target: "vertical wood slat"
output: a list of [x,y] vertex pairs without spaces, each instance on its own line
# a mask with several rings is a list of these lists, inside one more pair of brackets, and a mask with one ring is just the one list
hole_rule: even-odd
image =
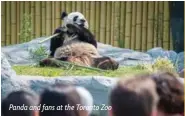
[[106,15],[107,16],[106,23],[106,34],[105,39],[107,44],[110,44],[111,43],[110,38],[111,28],[111,24],[110,26],[111,22],[111,13],[110,15],[111,9],[111,2],[109,1],[107,2]]
[[126,2],[121,2],[121,6],[120,11],[121,9],[120,13],[121,17],[120,15],[120,37],[121,43],[120,41],[120,45],[123,49],[125,46],[125,24],[126,14],[125,16],[126,10]]
[[158,46],[158,37],[159,33],[158,35],[159,30],[158,29],[159,25],[157,24],[158,20],[159,12],[158,8],[159,4],[158,6],[159,2],[155,1],[154,4],[154,13],[155,11],[154,16],[154,46]]
[[106,21],[105,17],[105,13],[106,15],[105,10],[105,2],[100,2],[100,12],[101,10],[100,15],[101,13],[100,18],[100,40],[99,38],[100,42],[104,42],[105,40],[104,41],[105,31],[105,21],[106,23],[105,19]]
[[51,14],[52,12],[51,16],[51,20],[52,28],[50,29],[54,30],[56,28],[55,25],[56,21],[55,23],[55,11],[56,13],[55,9],[56,5],[55,7],[55,2],[56,2],[58,1],[53,2],[55,1],[52,1],[51,8]]
[[143,15],[142,20],[142,51],[148,50],[147,49],[146,45],[147,47],[146,39],[147,41],[147,33],[146,35],[147,31],[147,17],[146,19],[147,15],[147,1],[146,1],[144,2],[143,3],[143,12],[142,17]]
[[17,37],[16,42],[17,44],[20,43],[19,32],[20,34],[20,6],[19,2],[16,2],[16,17],[17,15],[16,24],[17,24],[16,27],[17,32],[16,35]]
[[42,0],[41,5],[41,27],[42,25],[41,30],[42,34],[41,32],[42,36],[46,36],[46,2],[43,2]]
[[60,11],[60,2],[58,1],[56,2],[55,3],[55,7],[54,11],[55,15],[55,20],[54,18],[55,22],[54,20],[55,23],[54,28],[56,28],[60,26],[61,24],[60,23],[61,17],[60,19],[62,11]]
[[131,26],[130,28],[131,22],[131,3],[133,2],[126,2],[126,20],[125,25],[126,23],[125,28],[126,28],[125,31],[125,48],[129,48],[130,46],[130,42],[131,34],[130,32],[131,28],[130,30]]
[[41,21],[40,7],[41,9],[41,4],[38,0],[38,2],[34,2],[36,3],[35,6],[35,37],[40,37],[41,32],[41,28],[39,27],[41,27],[40,23],[41,25],[40,19]]
[[117,0],[115,3],[115,16],[114,29],[114,46],[120,47],[119,46],[122,44],[119,45],[120,39],[119,35],[120,25],[119,26],[120,22],[120,13],[119,12],[120,4]]
[[5,35],[6,31],[6,27],[4,21],[5,23],[6,18],[5,13],[6,6],[5,5],[6,2],[2,1],[4,2],[1,2],[1,21],[4,22],[0,24],[2,25],[1,32],[1,46],[7,45],[6,44],[5,40],[6,41],[5,37],[6,39]]
[[111,15],[111,44],[114,45],[114,27],[113,29],[114,23],[114,19],[115,21],[114,14],[115,10],[114,7],[115,1],[112,1],[112,5],[111,12],[112,10]]
[[16,23],[16,4],[14,2],[10,2],[11,4],[11,44],[15,44],[16,42],[17,37],[16,39],[17,36],[15,35],[17,34]]
[[85,16],[87,20],[88,22],[89,20],[89,25],[91,25],[90,20],[90,3],[91,2],[87,1],[85,3]]
[[[32,25],[33,32],[32,33],[32,37],[35,38],[35,29],[34,31],[35,27],[35,2],[31,1],[31,12],[32,22],[31,21]],[[21,10],[21,9],[20,8],[20,10]]]
[[132,15],[131,28],[131,35],[130,42],[131,44],[130,48],[133,49],[135,48],[136,32],[136,15],[137,7],[137,3],[135,0],[132,4]]
[[135,40],[136,44],[134,45],[136,45],[135,49],[138,50],[142,49],[140,47],[141,43],[142,45],[141,41],[142,43],[141,38],[141,27],[142,23],[141,25],[142,20],[141,22],[142,16],[142,6],[141,2],[137,2],[137,9],[136,22],[136,42]]
[[153,21],[154,15],[153,17],[154,13],[153,15],[154,9],[154,2],[148,2],[148,23],[147,38],[147,49],[151,49],[153,46],[153,34],[154,26]]
[[89,22],[90,20],[90,25],[89,26],[91,27],[89,27],[93,34],[95,34],[95,18],[96,20],[95,13],[95,2],[92,2],[91,0],[90,5],[90,18]]
[[[98,41],[116,46],[134,49],[138,49],[143,51],[153,47],[157,46],[157,32],[154,27],[155,24],[154,17],[159,14],[159,10],[162,14],[162,22],[161,20],[162,28],[161,35],[162,41],[160,41],[160,46],[162,46],[166,49],[172,48],[171,31],[169,25],[169,13],[168,2],[138,2],[140,7],[135,7],[134,2],[127,2],[123,1],[119,2],[97,2],[92,1],[90,2],[86,1],[78,2],[74,1],[66,2],[37,2],[33,1],[29,2],[28,1],[22,2],[9,2],[7,1],[2,4],[4,8],[4,18],[2,12],[2,27],[2,40],[6,45],[18,43],[20,42],[19,37],[20,29],[22,25],[23,15],[25,13],[27,14],[32,13],[33,38],[42,36],[49,35],[62,23],[60,17],[61,11],[71,12],[75,10],[80,12],[84,14],[88,21],[90,29],[96,37]],[[137,25],[134,29],[134,24],[135,26],[137,21]],[[106,5],[100,5],[100,3]],[[130,14],[127,12],[130,11]],[[4,35],[4,41],[3,39]]]
[[169,44],[167,43],[171,42],[169,40],[170,36],[169,38],[169,33],[168,32],[170,31],[169,22],[169,12],[168,11],[169,9],[168,4],[169,6],[168,2],[165,1],[164,4],[164,18],[163,22],[164,20],[163,27],[164,27],[163,32],[164,32],[163,37],[163,47],[169,49]]
[[159,14],[160,18],[159,23],[160,27],[159,30],[160,28],[159,35],[159,40],[160,38],[159,42],[159,46],[163,47],[163,38],[164,30],[163,32],[164,27],[163,29],[163,22],[164,22],[163,18],[164,20],[163,15],[164,17],[163,8],[163,4],[164,2],[163,1],[159,1]]
[[54,32],[53,31],[51,28],[52,28],[51,19],[51,1],[47,1],[46,4],[46,35],[49,35]]
[[100,2],[97,1],[95,2],[96,6],[95,4],[96,8],[96,12],[95,10],[96,14],[96,29],[95,33],[96,39],[97,40],[99,41],[100,39],[99,34],[100,36],[100,21],[99,23],[100,19],[100,11],[99,13],[100,9]]
[[10,45],[11,44],[10,40],[11,42],[11,31],[10,27],[11,23],[10,25],[11,13],[10,14],[11,10],[11,5],[10,7],[11,3],[10,2],[6,2],[6,15],[5,13],[6,19],[6,36],[5,34],[6,40],[6,45]]

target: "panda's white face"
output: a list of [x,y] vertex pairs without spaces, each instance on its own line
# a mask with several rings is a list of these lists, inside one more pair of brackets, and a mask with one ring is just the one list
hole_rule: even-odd
[[88,29],[89,28],[88,23],[86,19],[82,13],[78,12],[73,12],[69,14],[65,17],[64,17],[63,21],[64,19],[64,25],[71,24],[79,24],[77,25],[83,26]]

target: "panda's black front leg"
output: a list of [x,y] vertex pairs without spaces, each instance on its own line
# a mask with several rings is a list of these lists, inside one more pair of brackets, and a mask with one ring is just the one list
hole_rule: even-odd
[[80,26],[76,24],[68,24],[67,27],[68,27],[68,31],[72,31],[70,32],[75,33],[78,35],[78,39],[81,41],[91,44],[97,48],[97,42],[94,36],[91,32],[91,31],[87,29],[84,27]]
[[64,38],[63,37],[63,33],[64,33],[61,29],[61,27],[59,27],[59,28],[55,30],[54,34],[59,33],[61,34],[59,35],[58,36],[51,39],[50,42],[50,56],[48,57],[54,57],[54,54],[57,48],[63,45]]

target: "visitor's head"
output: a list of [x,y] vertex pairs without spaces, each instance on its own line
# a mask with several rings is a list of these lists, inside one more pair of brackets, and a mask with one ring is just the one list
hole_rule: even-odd
[[[41,98],[40,103],[42,108],[41,108],[40,112],[40,116],[88,116],[91,112],[91,110],[82,110],[84,109],[79,110],[79,106],[84,106],[91,105],[92,103],[92,99],[90,94],[85,88],[72,86],[73,85],[62,85],[58,84],[58,85],[53,86],[44,90],[45,91],[41,94]],[[45,110],[46,108],[46,106],[54,106],[49,110]],[[84,93],[81,93],[82,92]]]
[[110,116],[154,116],[156,112],[156,108],[158,100],[158,96],[155,89],[156,87],[156,86],[153,80],[147,75],[143,74],[144,75],[138,75],[124,79],[119,80],[118,82],[111,92],[110,99],[110,105],[112,106],[112,110],[110,112]]
[[155,81],[157,89],[156,87],[156,89],[159,96],[159,101],[158,106],[159,116],[174,116],[185,113],[184,112],[184,86],[173,73],[167,72],[159,72],[152,75],[152,79]]
[[2,102],[2,115],[5,116],[38,116],[38,109],[34,109],[33,107],[37,107],[39,102],[39,96],[35,93],[30,90],[30,91],[21,90],[19,91],[11,92]]

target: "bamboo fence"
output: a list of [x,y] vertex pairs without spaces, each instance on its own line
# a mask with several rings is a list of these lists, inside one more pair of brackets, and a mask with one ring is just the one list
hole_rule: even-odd
[[90,29],[93,33],[98,41],[104,43],[119,47],[132,49],[141,51],[145,51],[151,48],[159,46],[168,49],[172,49],[172,43],[170,26],[169,19],[169,2],[167,1],[131,1],[45,1],[6,1],[2,1],[1,4],[1,42],[2,46],[21,43],[20,36],[21,28],[24,24],[23,19],[23,14],[29,14],[31,17],[32,32],[31,32],[30,36],[34,39],[38,37],[51,35],[55,28],[59,27],[62,23],[60,16],[62,11],[65,11],[69,13],[74,11],[78,11],[84,14],[87,19],[89,23]]

